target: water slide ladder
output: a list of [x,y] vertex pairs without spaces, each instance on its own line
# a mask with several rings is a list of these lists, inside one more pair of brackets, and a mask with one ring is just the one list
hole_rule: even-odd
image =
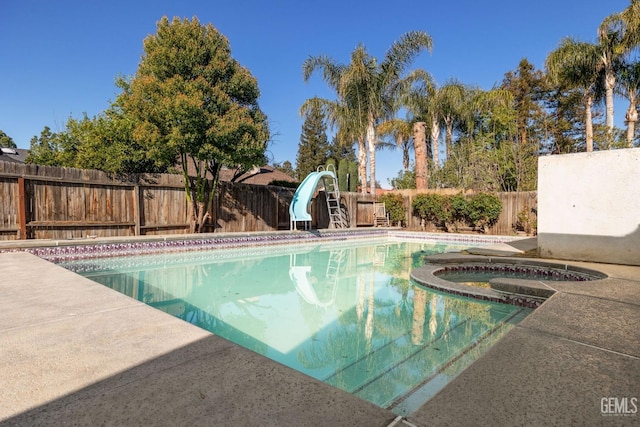
[[340,206],[340,198],[338,181],[334,171],[331,171],[333,165],[328,165],[327,170],[334,173],[331,175],[325,175],[322,177],[326,198],[326,202],[328,210],[330,223],[330,228],[349,228],[348,220],[346,213]]

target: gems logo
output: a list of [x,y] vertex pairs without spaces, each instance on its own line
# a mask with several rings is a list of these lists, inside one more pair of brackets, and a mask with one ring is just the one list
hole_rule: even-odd
[[638,398],[634,397],[603,397],[600,404],[601,414],[604,416],[635,416],[638,411]]

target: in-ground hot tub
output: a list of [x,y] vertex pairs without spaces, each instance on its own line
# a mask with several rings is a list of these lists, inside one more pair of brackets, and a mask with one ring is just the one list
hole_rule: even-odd
[[427,258],[427,264],[412,271],[411,277],[421,285],[459,295],[525,306],[533,308],[537,307],[547,298],[555,293],[554,282],[564,281],[579,282],[604,279],[608,276],[601,272],[568,264],[556,263],[533,259],[454,255],[448,254],[443,256],[432,256]]

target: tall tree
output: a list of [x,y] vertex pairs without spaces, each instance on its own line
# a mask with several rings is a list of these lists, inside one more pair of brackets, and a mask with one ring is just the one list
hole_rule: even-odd
[[545,102],[546,107],[549,112],[547,116],[545,124],[548,134],[544,139],[542,144],[541,151],[548,153],[559,154],[579,151],[580,145],[584,145],[585,139],[585,130],[584,119],[585,115],[583,97],[582,91],[573,87],[567,88],[562,85],[554,85],[548,92]]
[[597,65],[600,59],[598,46],[590,43],[581,42],[571,38],[565,38],[557,49],[551,52],[546,59],[547,73],[554,83],[567,87],[579,88],[582,92],[585,111],[585,128],[586,150],[593,151],[593,134],[592,107],[595,101],[599,100],[602,95],[602,74]]
[[624,56],[627,51],[623,42],[623,33],[624,23],[617,13],[606,18],[601,24],[598,29],[599,63],[597,68],[602,69],[603,73],[605,93],[606,117],[606,124],[610,142],[612,142],[614,125],[614,90],[616,83],[616,77],[617,69],[622,65]]
[[347,109],[357,111],[351,114],[360,121],[360,125],[354,135],[365,135],[369,158],[369,181],[371,194],[376,194],[375,176],[376,125],[390,116],[395,98],[400,95],[398,91],[406,69],[423,49],[432,49],[432,38],[424,31],[413,31],[405,34],[391,46],[380,63],[373,57],[369,55],[363,45],[359,45],[352,53],[349,65],[342,65],[325,56],[310,57],[303,64],[304,80],[308,80],[315,70],[323,70],[323,78],[337,93],[338,99]]
[[618,19],[622,29],[622,35],[621,44],[627,52],[640,45],[640,0],[630,0],[630,5],[618,14],[614,14],[612,17],[606,19]]
[[0,130],[0,147],[13,148],[17,148],[17,146],[13,139],[4,132],[4,131]]
[[[414,145],[416,160],[415,177],[416,189],[428,189],[428,169],[426,139],[426,124],[423,122],[415,122],[413,125],[413,131]],[[418,159],[424,159],[424,161],[418,161]]]
[[29,154],[25,160],[28,163],[51,166],[70,167],[77,167],[76,161],[77,153],[77,144],[67,131],[63,131],[55,133],[46,125],[41,132],[39,137],[34,135],[30,142],[30,149]]
[[25,162],[28,163],[49,166],[62,166],[56,158],[56,153],[58,152],[57,135],[53,133],[49,127],[45,126],[41,132],[39,137],[34,135],[30,142],[30,150]]
[[531,143],[538,145],[540,141],[540,135],[541,131],[540,126],[544,121],[545,113],[543,107],[543,103],[546,93],[546,78],[542,71],[538,70],[524,57],[520,62],[517,70],[508,72],[502,82],[502,88],[509,91],[512,94],[514,107],[516,114],[517,135],[519,144],[524,147]]
[[467,88],[460,82],[456,80],[450,80],[438,89],[437,100],[437,108],[444,124],[445,130],[445,143],[447,155],[452,151],[454,126],[462,121],[463,110],[467,96]]
[[634,62],[623,65],[619,71],[619,83],[617,93],[627,99],[630,102],[625,115],[625,122],[627,126],[626,139],[628,148],[633,146],[638,119],[638,102],[640,99],[640,62]]
[[[256,79],[232,57],[228,40],[210,24],[201,25],[197,18],[180,20],[164,17],[158,22],[156,34],[147,37],[144,42],[144,53],[136,73],[131,82],[121,82],[124,90],[117,100],[123,111],[135,124],[133,132],[134,139],[144,146],[149,157],[158,165],[181,164],[190,211],[190,228],[192,232],[202,232],[209,213],[212,192],[216,189],[219,172],[223,165],[235,168],[241,173],[256,165],[263,164],[269,133],[266,117],[258,106],[259,91]],[[193,167],[194,172],[190,174],[189,165]]]
[[402,151],[403,157],[403,171],[408,171],[410,164],[410,151],[412,147],[412,136],[413,134],[411,122],[396,118],[384,122],[383,122],[378,126],[377,131],[381,138],[389,137],[393,140],[398,148]]
[[310,173],[316,170],[317,167],[325,164],[329,156],[329,146],[326,131],[326,126],[320,106],[316,103],[312,103],[309,109],[304,112],[304,120],[298,148],[296,163],[296,178],[301,181]]
[[413,142],[415,155],[415,189],[428,189],[428,169],[429,160],[428,156],[429,148],[426,139],[427,129],[430,129],[432,146],[433,165],[438,165],[438,153],[439,117],[437,91],[435,82],[432,76],[424,70],[418,69],[411,72],[401,83],[399,91],[398,103],[406,109],[412,125]]

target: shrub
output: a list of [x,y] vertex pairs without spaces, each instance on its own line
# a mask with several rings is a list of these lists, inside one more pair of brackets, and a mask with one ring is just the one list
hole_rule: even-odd
[[495,224],[502,210],[502,203],[497,196],[485,193],[479,193],[469,197],[460,193],[452,196],[444,196],[437,194],[423,194],[416,196],[412,204],[413,213],[425,221],[429,221],[440,227],[444,227],[447,231],[456,230],[460,224],[467,224],[483,232],[487,232],[489,226]]
[[494,195],[486,193],[478,193],[472,196],[471,196],[468,202],[468,216],[470,224],[484,232],[488,232],[488,227],[495,224],[502,210],[502,204],[499,198]]
[[448,198],[438,194],[421,194],[416,196],[412,203],[412,208],[415,214],[423,220],[429,221],[438,226],[446,226],[446,224],[451,218],[450,204]]
[[459,193],[449,197],[449,203],[451,207],[451,219],[453,222],[468,223],[469,207],[469,202],[467,197],[465,197],[463,193]]
[[521,211],[517,214],[517,218],[515,226],[516,231],[524,231],[527,235],[536,234],[537,221],[531,214],[535,211],[526,204]]
[[399,224],[401,225],[404,220],[405,222],[405,215],[406,213],[404,205],[404,197],[400,194],[396,194],[388,193],[381,195],[379,201],[385,204],[385,210],[389,215],[389,219],[392,224]]

